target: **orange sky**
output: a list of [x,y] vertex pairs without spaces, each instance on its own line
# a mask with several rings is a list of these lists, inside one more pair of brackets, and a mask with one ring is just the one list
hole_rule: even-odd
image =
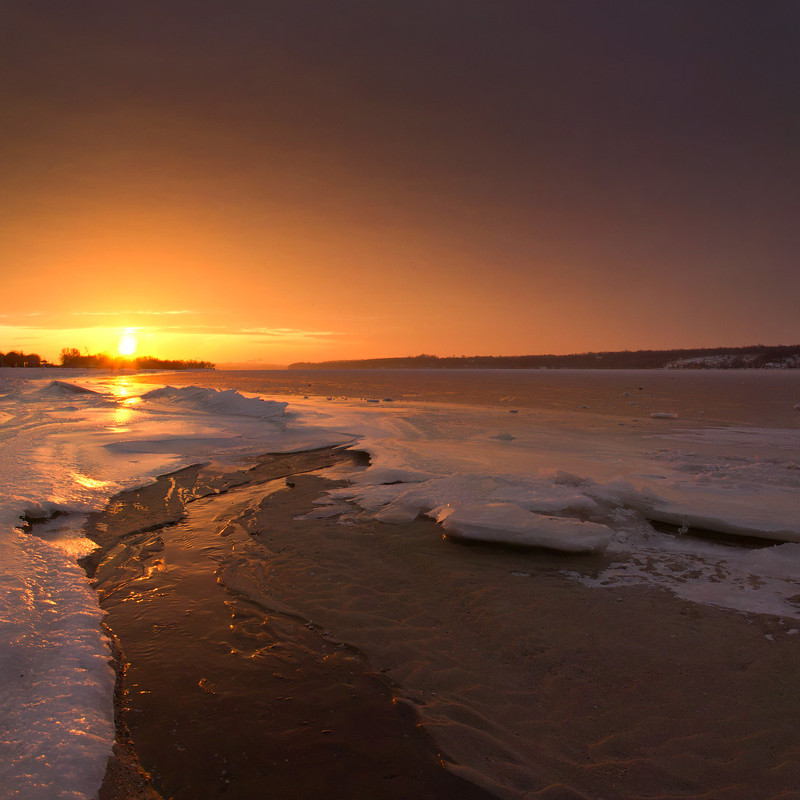
[[55,2],[12,0],[0,10],[3,51],[0,208],[0,351],[19,348],[55,360],[62,347],[114,352],[123,330],[136,331],[140,354],[230,362],[265,362],[412,355],[510,354],[798,342],[798,177],[799,16],[796,4],[614,2],[612,15],[590,0],[556,3],[413,0],[400,4],[243,1],[231,6],[215,2]]

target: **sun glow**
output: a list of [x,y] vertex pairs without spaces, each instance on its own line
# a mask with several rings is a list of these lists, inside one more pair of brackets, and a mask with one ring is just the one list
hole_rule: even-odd
[[138,342],[136,336],[131,332],[126,332],[121,335],[117,347],[118,353],[123,356],[130,356],[134,354],[137,348]]

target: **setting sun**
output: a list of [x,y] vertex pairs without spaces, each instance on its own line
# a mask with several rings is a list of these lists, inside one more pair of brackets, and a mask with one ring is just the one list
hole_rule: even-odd
[[117,348],[120,355],[127,356],[133,355],[137,348],[137,339],[133,333],[127,332],[120,337]]

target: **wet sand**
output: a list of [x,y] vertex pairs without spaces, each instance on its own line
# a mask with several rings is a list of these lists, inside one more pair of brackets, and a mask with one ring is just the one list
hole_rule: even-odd
[[344,516],[301,520],[329,483],[313,471],[353,457],[339,450],[263,458],[252,472],[223,476],[212,468],[185,470],[144,489],[119,496],[88,527],[103,548],[89,566],[128,667],[120,704],[120,756],[112,761],[101,798],[146,797],[150,788],[135,770],[118,769],[135,752],[164,798],[332,797],[697,798],[736,800],[800,798],[800,748],[795,731],[800,708],[800,637],[790,621],[694,605],[648,588],[589,589],[563,576],[562,570],[592,572],[604,566],[603,558],[454,544],[426,518],[404,525],[385,525],[362,518],[354,507]]
[[[116,496],[105,513],[92,518],[87,529],[102,547],[86,565],[92,575],[118,649],[117,744],[99,800],[127,798],[243,798],[324,796],[334,798],[490,798],[491,794],[447,771],[435,743],[419,726],[412,708],[400,701],[390,680],[372,669],[363,654],[293,614],[272,614],[221,587],[215,574],[219,563],[237,546],[235,534],[225,529],[224,519],[214,522],[220,498],[213,494],[205,503],[214,509],[204,531],[197,531],[194,515],[184,519],[183,505],[209,489],[242,479],[237,474],[222,482],[212,471],[192,468],[161,479],[150,487]],[[359,455],[328,450],[307,454],[273,457],[247,474],[250,495],[277,476],[359,459]],[[224,498],[238,504],[242,486]]]

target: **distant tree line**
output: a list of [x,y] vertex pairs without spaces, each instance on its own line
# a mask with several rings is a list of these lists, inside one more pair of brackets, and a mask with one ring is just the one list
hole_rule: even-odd
[[[107,369],[166,370],[215,369],[215,364],[207,361],[191,360],[164,360],[148,356],[132,358],[122,357],[113,357],[107,354],[81,354],[77,348],[63,348],[60,355],[60,366],[74,368]],[[0,352],[0,367],[26,368],[31,367],[49,367],[56,366],[43,359],[37,354],[26,354],[16,351]]]
[[45,363],[38,354],[26,354],[16,351],[10,351],[6,353],[0,353],[0,367],[38,367]]
[[149,356],[131,358],[119,356],[113,357],[105,353],[95,354],[81,354],[77,348],[63,348],[60,354],[60,363],[61,367],[99,369],[136,369],[140,370],[151,369],[176,370],[199,369],[215,369],[215,364],[207,361],[191,360],[169,360],[159,359]]
[[[795,367],[800,363],[800,345],[788,346],[753,345],[745,347],[593,352],[564,355],[480,356],[461,356],[439,357],[427,354],[406,357],[315,362],[300,362],[289,365],[289,369],[533,369],[539,368],[561,369],[660,369],[673,366],[683,368],[758,368],[778,366]],[[693,359],[701,359],[692,363],[673,364],[673,362],[689,362]],[[710,359],[705,364],[702,359]]]

